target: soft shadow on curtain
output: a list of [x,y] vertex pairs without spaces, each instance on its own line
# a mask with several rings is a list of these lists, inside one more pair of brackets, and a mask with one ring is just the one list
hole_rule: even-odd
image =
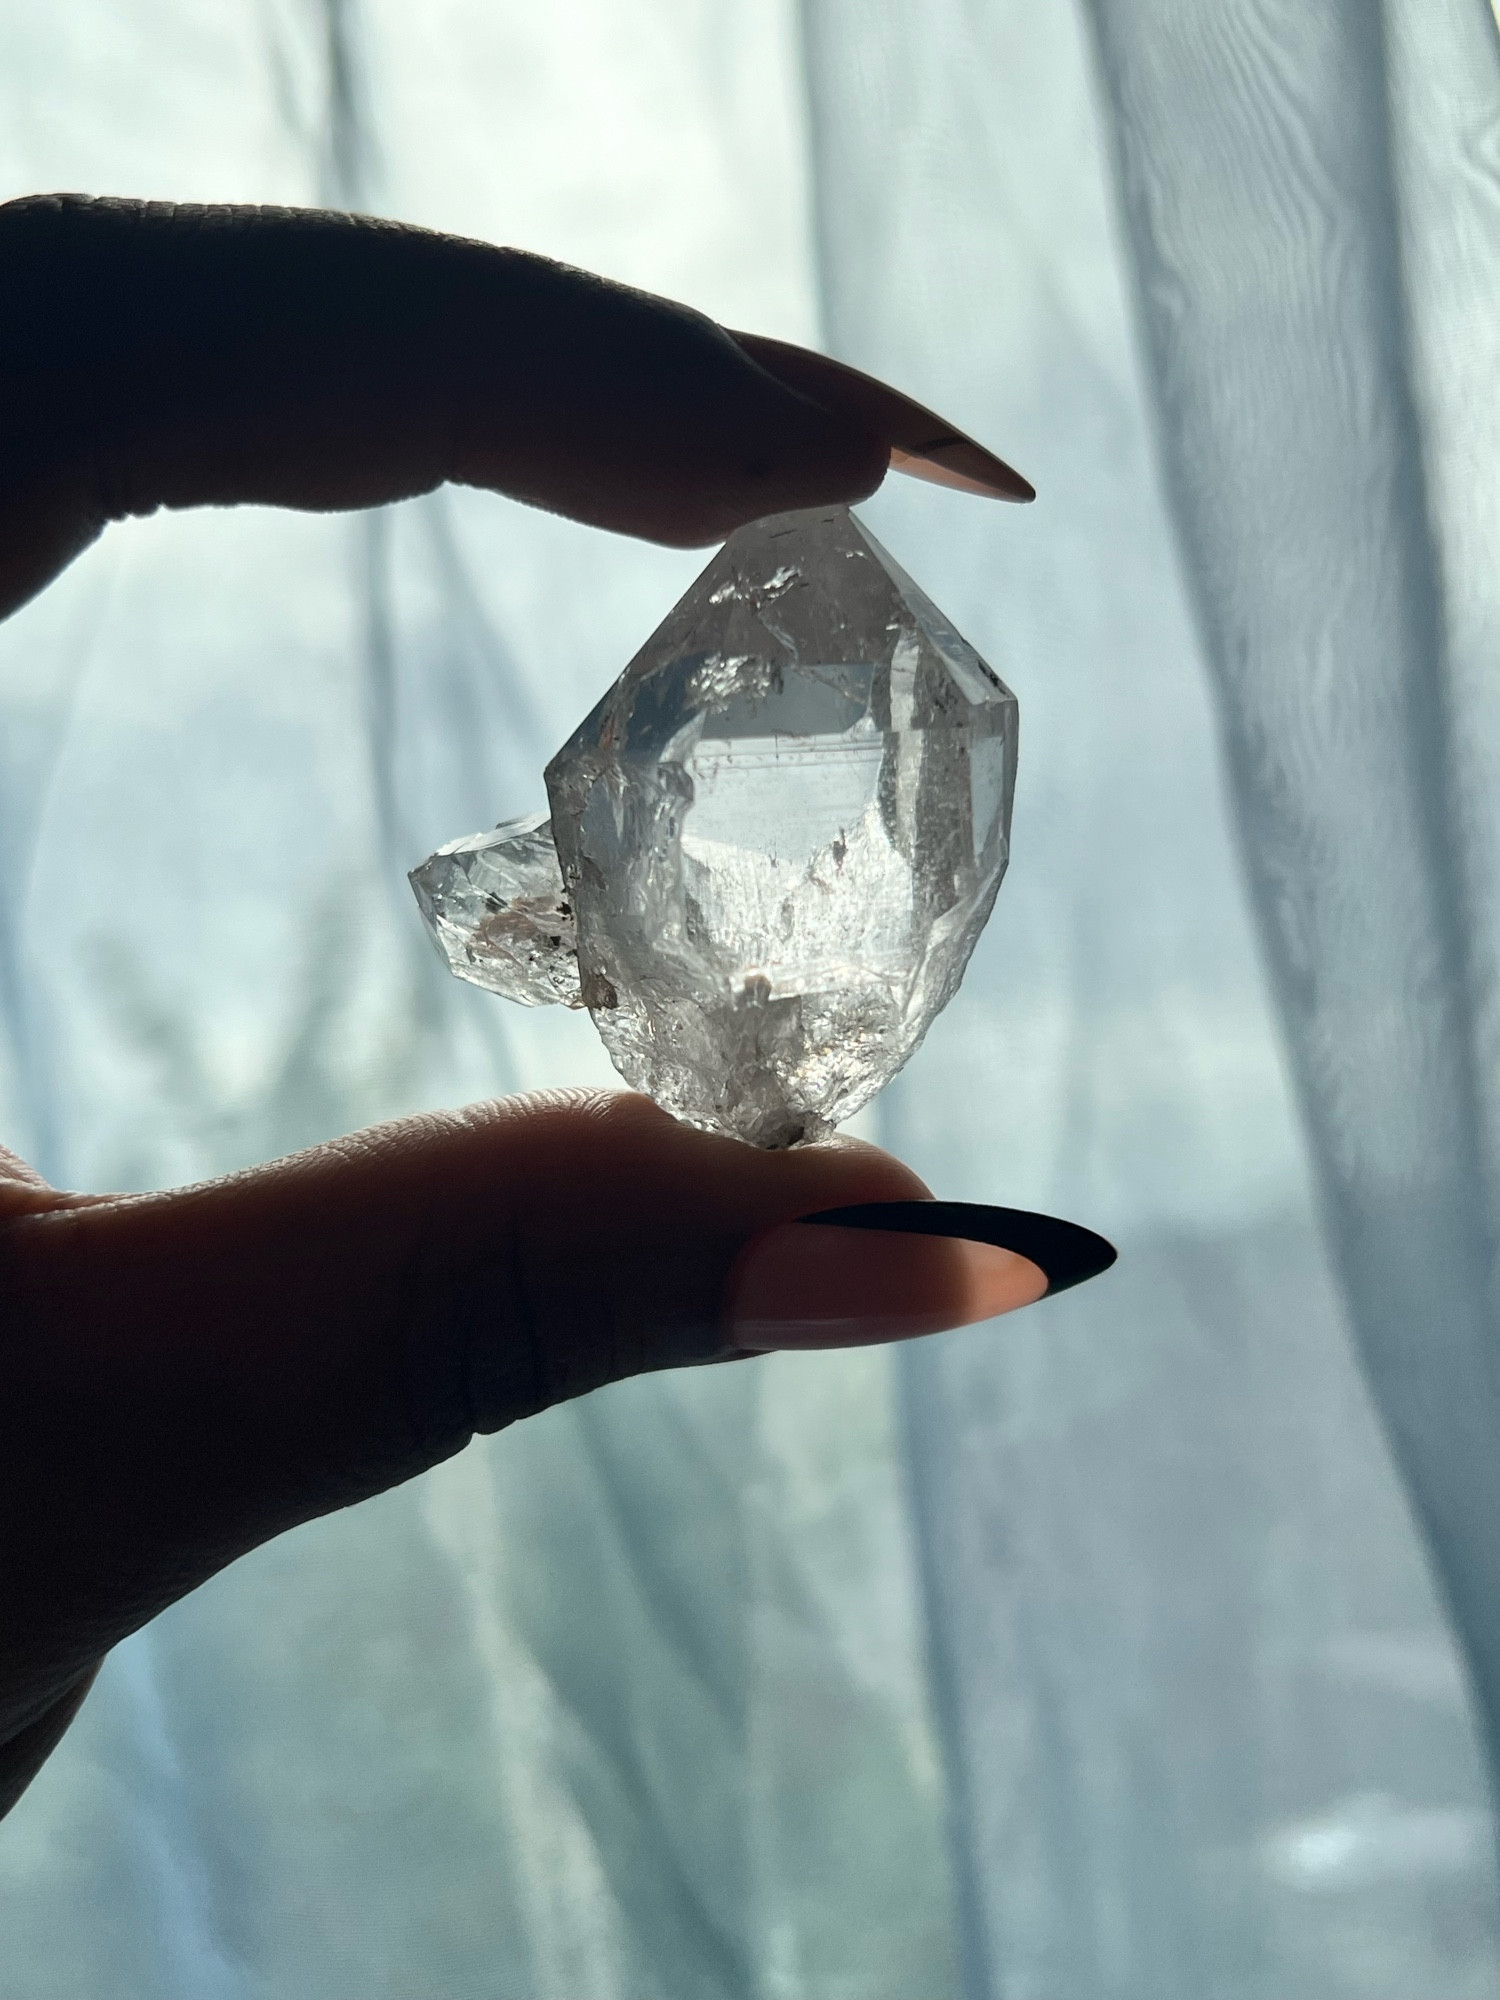
[[[344,2000],[995,2000],[1396,2000],[1493,1992],[1500,1967],[1483,1777],[1457,1664],[1328,1283],[1219,786],[1219,739],[1153,457],[1128,303],[1136,265],[1198,627],[1227,698],[1231,790],[1254,861],[1303,768],[1236,762],[1235,705],[1314,690],[1340,724],[1404,671],[1386,628],[1387,680],[1367,685],[1347,632],[1315,647],[1292,585],[1332,573],[1357,608],[1356,510],[1267,508],[1309,567],[1272,578],[1214,429],[1238,409],[1321,454],[1317,395],[1280,408],[1295,362],[1335,337],[1316,315],[1260,348],[1226,322],[1230,279],[1284,303],[1295,292],[1194,153],[1262,101],[1246,82],[1333,62],[1267,8],[1227,10],[1267,32],[1202,40],[1191,4],[1102,12],[1103,97],[1070,0],[599,0],[232,0],[75,0],[0,14],[0,195],[59,185],[184,199],[335,200],[539,249],[688,299],[732,323],[828,344],[950,410],[1036,476],[1043,499],[1026,517],[908,486],[868,510],[879,531],[1020,692],[1024,749],[1012,876],[962,995],[882,1110],[883,1135],[944,1193],[1056,1208],[1114,1232],[1126,1255],[1106,1288],[908,1354],[810,1358],[626,1384],[470,1451],[413,1487],[261,1551],[118,1652],[62,1750],[0,1833],[0,1986],[24,2000]],[[121,528],[0,634],[0,1131],[80,1186],[153,1185],[215,1171],[415,1106],[610,1073],[586,1024],[506,1009],[443,978],[424,948],[398,872],[443,837],[538,803],[540,764],[700,566],[459,492],[350,522],[239,512]],[[1400,420],[1450,442],[1446,521],[1477,537],[1458,383],[1484,379],[1472,291],[1415,341],[1429,375]],[[1441,83],[1395,8],[1409,260],[1430,249],[1446,186]],[[1241,177],[1279,215],[1281,163],[1327,154],[1313,119],[1265,130]],[[1496,736],[1479,710],[1483,567],[1444,606],[1468,648],[1473,755]],[[1408,1138],[1372,1043],[1359,1129],[1392,1147]],[[1340,1154],[1302,1054],[1292,1063],[1338,1214]],[[1462,158],[1483,164],[1489,82],[1473,60]],[[1123,160],[1129,258],[1114,227],[1113,145]],[[1299,271],[1347,265],[1333,228]],[[1443,267],[1479,283],[1479,249]]]

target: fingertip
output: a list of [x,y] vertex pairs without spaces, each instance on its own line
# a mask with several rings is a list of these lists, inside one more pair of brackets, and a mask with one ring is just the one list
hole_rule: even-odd
[[862,501],[879,488],[890,466],[889,448],[876,433],[840,412],[832,412],[769,375],[726,339],[723,346],[730,363],[728,378],[700,394],[696,408],[684,401],[672,412],[682,445],[669,449],[656,437],[641,448],[628,501],[617,488],[603,525],[620,527],[669,547],[698,548],[721,542],[745,524],[770,515]]
[[545,1149],[550,1159],[576,1158],[588,1174],[621,1189],[672,1189],[681,1215],[698,1207],[743,1208],[747,1233],[774,1220],[809,1213],[816,1207],[931,1199],[930,1190],[915,1171],[880,1146],[840,1131],[810,1144],[774,1151],[757,1148],[738,1138],[703,1130],[674,1117],[645,1094],[625,1089],[546,1092],[497,1102],[493,1111],[507,1122],[518,1121],[532,1147],[542,1142],[538,1124],[547,1127]]
[[768,374],[846,421],[860,425],[878,440],[884,456],[882,469],[893,468],[923,480],[982,497],[1024,503],[1037,497],[1031,482],[995,454],[931,410],[882,381],[829,356],[767,336],[736,333],[731,338]]
[[868,497],[882,484],[890,465],[889,447],[876,431],[842,412],[829,411],[795,391],[777,385],[787,413],[785,452],[780,469],[782,475],[797,486],[797,504],[809,506],[854,502]]
[[873,1142],[842,1133],[834,1134],[800,1150],[804,1158],[826,1160],[828,1173],[849,1184],[857,1183],[877,1191],[866,1197],[870,1202],[923,1201],[932,1199],[930,1188],[910,1166]]
[[742,365],[754,375],[754,394],[747,398],[745,415],[754,443],[736,501],[742,511],[734,526],[775,513],[862,501],[879,489],[890,466],[890,447],[877,430],[846,410],[832,409],[765,369],[734,340],[733,344]]

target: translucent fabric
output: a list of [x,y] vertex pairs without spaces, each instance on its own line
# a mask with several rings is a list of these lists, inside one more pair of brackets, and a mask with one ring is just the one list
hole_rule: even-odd
[[[944,1037],[888,1101],[886,1137],[946,1189],[1077,1213],[1120,1239],[1118,1275],[993,1333],[962,1334],[903,1356],[907,1422],[953,1808],[964,1979],[984,1996],[1488,1993],[1495,1982],[1492,1861],[1479,1754],[1429,1577],[1370,1413],[1315,1234],[1286,1081],[1310,1127],[1319,1189],[1385,1171],[1411,1191],[1334,1232],[1369,1354],[1387,1328],[1381,1415],[1425,1431],[1457,1577],[1485,1563],[1494,1432],[1466,1263],[1437,1276],[1486,1196],[1464,1150],[1448,1010],[1465,1005],[1452,962],[1428,950],[1453,915],[1421,852],[1435,797],[1430,732],[1394,692],[1433,676],[1420,515],[1385,496],[1415,473],[1416,419],[1391,347],[1399,316],[1377,9],[1100,5],[1094,29],[1064,9],[936,4],[887,11],[875,35],[853,1],[809,14],[823,280],[830,338],[1012,454],[1043,496],[1026,520],[968,513],[952,539],[924,521],[925,495],[891,494],[914,527],[893,541],[1018,690],[1023,718],[1011,877]],[[1408,280],[1408,294],[1466,360],[1488,337],[1473,289],[1500,272],[1478,233],[1474,134],[1500,111],[1488,14],[1459,6],[1392,21],[1416,191],[1463,250],[1412,218],[1453,292]],[[1252,955],[1218,775],[1222,768],[1272,952],[1289,1060],[1284,1070]],[[1467,463],[1484,466],[1485,404],[1469,359]],[[1154,426],[1184,556],[1184,592],[1153,470]],[[1130,342],[1129,293],[1144,325],[1156,424]],[[1469,544],[1493,508],[1465,497],[1448,518]],[[1215,681],[1206,701],[1191,605]],[[1495,739],[1474,714],[1472,754]]]
[[[1059,0],[504,0],[139,0],[0,13],[0,187],[357,205],[540,250],[688,299],[734,325],[826,345],[920,396],[1018,463],[1042,495],[1027,512],[894,482],[865,512],[875,532],[1019,695],[1021,749],[1009,879],[959,995],[871,1120],[939,1193],[1072,1214],[1119,1241],[1113,1274],[1035,1311],[893,1354],[790,1358],[624,1384],[484,1443],[408,1487],[259,1551],[115,1652],[72,1733],[0,1832],[0,1985],[27,2000],[1124,2000],[1472,2000],[1500,1980],[1490,1813],[1448,1594],[1481,1686],[1493,1686],[1488,1133],[1493,557],[1495,28],[1478,0],[1345,6],[1155,0],[1085,15]],[[265,1157],[389,1113],[547,1082],[612,1080],[586,1018],[512,1008],[447,978],[422,938],[403,871],[454,832],[541,807],[541,767],[702,565],[452,490],[369,518],[204,513],[120,527],[0,633],[0,1132],[57,1180],[83,1188],[166,1184]],[[1439,1557],[1432,1573],[1363,1382],[1351,1326]]]

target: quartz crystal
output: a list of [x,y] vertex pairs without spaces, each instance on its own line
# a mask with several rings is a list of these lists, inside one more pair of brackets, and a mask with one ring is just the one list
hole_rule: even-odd
[[1005,871],[1017,744],[1016,699],[849,511],[838,507],[765,519],[735,534],[546,769],[558,874],[546,872],[544,822],[525,821],[443,850],[412,877],[441,950],[460,975],[528,1001],[582,997],[619,1072],[683,1120],[771,1147],[823,1135],[858,1109],[902,1067],[956,989]]
[[581,1008],[575,928],[546,814],[538,814],[501,823],[492,831],[449,842],[409,874],[423,918],[453,974],[502,996],[531,1006],[558,1003]]

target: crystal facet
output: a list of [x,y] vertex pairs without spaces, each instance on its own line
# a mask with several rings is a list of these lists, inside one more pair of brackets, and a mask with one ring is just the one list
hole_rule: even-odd
[[[1017,745],[1016,699],[848,510],[836,508],[763,519],[734,535],[546,769],[552,821],[527,820],[446,848],[412,875],[426,917],[455,972],[517,998],[586,1004],[619,1073],[687,1122],[773,1147],[823,1135],[862,1106],[901,1068],[957,987],[1005,872]],[[564,969],[576,917],[576,985]]]
[[457,976],[524,1005],[562,1004],[581,1008],[574,919],[563,883],[547,816],[539,814],[504,822],[491,831],[448,842],[409,875],[422,914],[445,962]]

